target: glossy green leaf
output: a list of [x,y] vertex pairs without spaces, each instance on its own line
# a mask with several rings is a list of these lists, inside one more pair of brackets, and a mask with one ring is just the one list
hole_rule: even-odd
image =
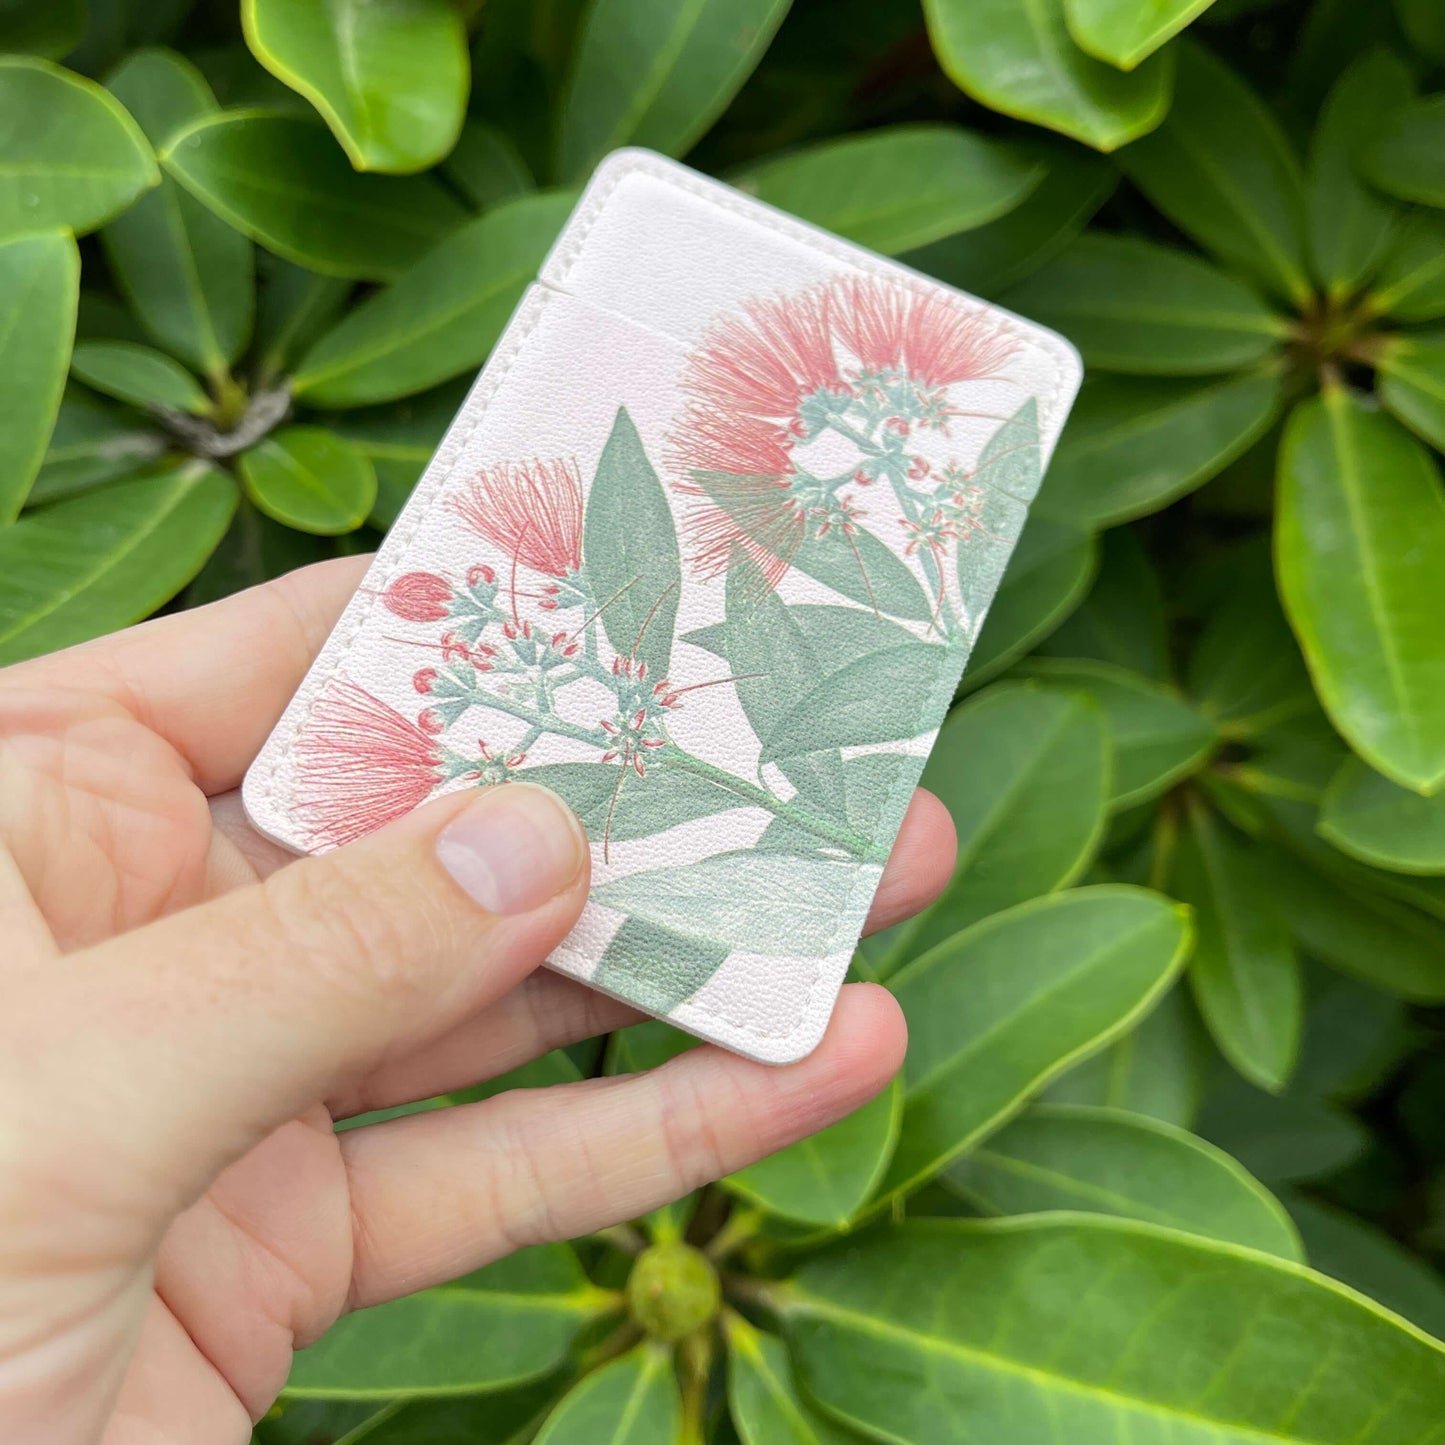
[[1275,542],[1280,597],[1310,668],[1319,698],[1335,726],[1368,763],[1404,786],[1427,791],[1445,784],[1445,652],[1439,647],[1439,619],[1445,615],[1445,493],[1430,457],[1396,422],[1371,410],[1349,390],[1333,385],[1319,398],[1303,403],[1292,417],[1281,452]]
[[1405,998],[1429,1002],[1445,1002],[1445,932],[1439,921],[1389,897],[1373,895],[1326,876],[1279,852],[1260,850],[1258,863],[1301,948],[1311,955],[1374,986]]
[[1127,807],[1156,796],[1202,765],[1218,743],[1214,727],[1201,713],[1173,689],[1107,663],[1039,657],[1025,660],[1025,673],[1050,686],[1089,697],[1100,707],[1107,721],[1114,748],[1111,803],[1114,808]]
[[1098,377],[1086,381],[1054,457],[1038,505],[1049,515],[1085,528],[1114,525],[1158,510],[1212,478],[1266,432],[1281,409],[1284,385],[1282,373],[1272,370],[1202,380]]
[[300,425],[281,428],[241,455],[240,470],[248,495],[260,510],[288,526],[317,535],[337,535],[356,530],[369,516],[376,494],[376,474],[365,455],[331,431],[321,427]]
[[76,377],[97,391],[144,409],[172,409],[199,415],[210,410],[211,401],[193,375],[165,353],[150,347],[127,342],[79,341],[73,348],[71,370]]
[[[1445,1349],[1408,1324],[1297,1264],[1229,1244],[1099,1215],[1048,1215],[996,1221],[914,1221],[807,1264],[784,1295],[787,1324],[805,1384],[831,1412],[887,1440],[923,1445],[974,1439],[993,1445],[1036,1445],[1043,1440],[1130,1441],[1135,1445],[1342,1445],[1421,1445],[1439,1429],[1439,1403],[1445,1391]],[[1327,1359],[1348,1360],[1348,1368],[1320,1369]]]
[[1298,1053],[1303,1007],[1301,973],[1288,927],[1256,865],[1251,848],[1196,801],[1189,808],[1172,860],[1169,891],[1195,909],[1196,941],[1188,973],[1200,1011],[1221,1051],[1240,1073],[1265,1089],[1278,1091],[1291,1073]]
[[321,123],[293,115],[253,110],[225,112],[202,120],[174,135],[160,157],[167,172],[224,221],[260,244],[299,265],[333,276],[386,280],[398,275],[466,219],[466,210],[429,176],[394,178],[357,174]]
[[1421,321],[1445,316],[1445,217],[1422,211],[1409,216],[1401,223],[1393,243],[1383,259],[1368,296],[1369,306],[1400,321]]
[[1290,1087],[1301,1093],[1349,1101],[1370,1095],[1386,1080],[1414,1044],[1410,1029],[1408,1007],[1400,1000],[1323,966],[1312,966],[1307,976],[1308,1001],[1301,1057]]
[[1083,235],[1048,266],[999,299],[1011,309],[1061,331],[1078,347],[1090,368],[1144,375],[1205,375],[1245,366],[1278,350],[1290,327],[1248,287],[1205,261],[1178,250],[1133,237],[1098,233]]
[[1065,0],[1066,17],[1071,35],[1085,52],[1122,70],[1131,70],[1186,27],[1213,4],[1215,0]]
[[1260,1090],[1237,1077],[1230,1077],[1209,1095],[1200,1113],[1196,1130],[1230,1154],[1259,1179],[1270,1185],[1330,1176],[1360,1156],[1368,1146],[1369,1133],[1353,1115],[1332,1103],[1291,1090],[1277,1096]]
[[1185,1130],[1123,1110],[1062,1105],[1035,1105],[944,1172],[947,1184],[988,1215],[1016,1215],[1068,1209],[1135,1219],[1295,1260],[1304,1258],[1298,1237],[1282,1205],[1229,1156]]
[[902,256],[903,261],[960,289],[991,297],[1043,266],[1074,239],[1116,187],[1118,174],[1104,158],[1058,145],[1030,141],[1019,149],[1036,158],[1047,168],[1042,180],[1019,205],[989,224],[958,233]]
[[596,606],[607,603],[599,619],[615,654],[637,657],[660,681],[668,674],[681,586],[681,562],[674,521],[666,493],[627,409],[619,408],[588,492],[583,528],[584,571]]
[[442,164],[442,171],[478,211],[488,210],[502,202],[533,191],[537,183],[506,131],[470,116],[465,122],[456,145]]
[[[522,1445],[531,1440],[543,1417],[568,1378],[565,1372],[518,1388],[469,1398],[400,1400],[378,1405],[282,1398],[290,1410],[367,1411],[367,1416],[344,1435],[335,1437],[328,1418],[319,1437],[332,1445],[439,1445]],[[293,1445],[321,1445],[315,1434],[301,1437]],[[255,1445],[271,1445],[267,1437],[260,1435]]]
[[170,598],[194,576],[225,531],[235,507],[236,491],[228,476],[203,462],[193,460],[175,468],[162,468],[35,511],[0,532],[0,665],[64,647],[139,621]]
[[1393,110],[1377,136],[1364,152],[1362,165],[1368,179],[1385,192],[1401,199],[1435,207],[1445,207],[1445,95],[1433,95]]
[[1125,527],[1111,530],[1102,537],[1102,561],[1098,578],[1080,606],[1039,645],[1041,655],[1069,658],[1090,658],[1118,665],[1160,682],[1167,679],[1170,669],[1168,627],[1160,579],[1135,529]]
[[351,295],[354,283],[346,279],[310,271],[263,250],[258,257],[259,290],[253,351],[257,386],[266,386],[295,365],[296,360],[331,327]]
[[1104,151],[1111,151],[1157,126],[1169,107],[1173,58],[1156,56],[1127,74],[1082,52],[1068,33],[1064,0],[929,0],[924,5],[933,47],[942,68],[960,89],[990,108],[1055,130]]
[[160,456],[168,447],[167,437],[144,423],[133,411],[117,409],[76,388],[62,399],[48,447],[27,498],[28,505],[35,506],[69,497],[133,473]]
[[1025,683],[1000,683],[955,709],[940,731],[921,781],[947,805],[958,833],[958,854],[952,879],[940,900],[897,930],[894,942],[879,971],[884,976],[976,921],[1076,881],[1102,836],[1110,791],[1111,743],[1102,711],[1087,699]]
[[728,1405],[742,1445],[847,1445],[857,1438],[831,1422],[799,1392],[786,1345],[774,1336],[758,1331],[737,1313],[729,1311],[723,1320],[728,1349]]
[[902,1115],[903,1089],[897,1078],[875,1098],[832,1126],[730,1176],[725,1182],[728,1190],[786,1220],[841,1229],[861,1210],[886,1171],[897,1140]]
[[992,916],[935,947],[898,974],[890,984],[907,1017],[910,1031],[902,1134],[884,1186],[890,1195],[913,1187],[995,1128],[1051,1077],[1128,1029],[1166,988],[1188,950],[1189,926],[1183,910],[1157,895],[1130,887],[1106,886],[1053,894]]
[[1213,1050],[1183,985],[1178,983],[1161,998],[1155,1008],[1120,1040],[1061,1075],[1038,1096],[1042,1102],[1113,1108],[1141,1114],[1185,1128],[1192,1125],[1205,1091],[1207,1070],[1213,1061]]
[[[110,269],[132,310],[155,342],[203,374],[220,377],[244,349],[251,331],[254,291],[252,244],[166,175],[158,187],[105,227],[101,237]],[[186,60],[168,50],[138,50],[109,78],[109,89],[133,114],[153,146],[162,147],[176,131],[217,112],[215,99],[200,73]]]
[[79,291],[80,257],[73,239],[65,232],[50,231],[0,242],[0,419],[0,528],[14,520],[28,496],[55,426],[70,362]]
[[1428,799],[1387,779],[1356,758],[1349,759],[1334,778],[1322,802],[1319,832],[1339,849],[1364,862],[1400,873],[1445,874],[1445,792]]
[[969,659],[963,686],[971,691],[999,674],[1043,639],[1074,612],[1094,580],[1098,565],[1098,546],[1093,534],[1075,525],[1055,521],[1039,509],[1032,512],[1011,558]]
[[1387,1234],[1342,1211],[1299,1194],[1286,1200],[1299,1228],[1313,1268],[1357,1290],[1409,1320],[1437,1338],[1445,1338],[1445,1282],[1431,1265],[1399,1244]]
[[1394,110],[1413,94],[1413,78],[1408,65],[1386,50],[1375,50],[1362,57],[1343,74],[1329,96],[1315,128],[1310,152],[1306,191],[1309,244],[1315,275],[1333,299],[1345,298],[1372,275],[1391,243],[1399,222],[1396,209],[1365,184],[1358,171],[1359,158]]
[[995,220],[1017,206],[1041,182],[1043,168],[1020,152],[958,126],[896,125],[828,141],[753,166],[733,177],[733,183],[764,201],[876,251],[892,255]]
[[285,573],[336,555],[328,540],[301,533],[265,517],[243,497],[227,531],[183,596],[184,606],[197,607],[267,581]]
[[1437,332],[1425,335],[1393,337],[1380,350],[1377,361],[1379,369],[1378,394],[1384,406],[1436,450],[1445,450],[1445,334]]
[[709,128],[753,70],[789,9],[790,0],[594,0],[585,11],[561,108],[558,173],[566,181],[582,180],[605,154],[619,146],[636,144],[674,155],[684,154]]
[[0,238],[63,227],[82,235],[115,216],[160,178],[154,155],[139,127],[113,96],[90,80],[43,60],[10,55],[0,57],[0,192]]
[[1275,293],[1299,305],[1310,296],[1305,253],[1303,181],[1299,165],[1274,117],[1231,69],[1194,44],[1181,44],[1175,99],[1163,126],[1119,155],[1124,171],[1161,211],[1226,265],[1255,278]]
[[536,1437],[535,1445],[675,1445],[681,1420],[681,1403],[670,1349],[655,1343],[645,1343],[588,1375],[559,1402]]
[[416,393],[480,364],[486,358],[572,207],[572,196],[559,192],[517,198],[463,225],[392,283],[354,308],[299,361],[293,381],[294,391],[314,405],[348,407],[372,404]]
[[317,107],[357,170],[407,173],[426,169],[447,154],[460,132],[469,87],[469,67],[463,18],[450,0],[242,0],[241,17],[247,44],[266,68]]
[[81,39],[86,23],[86,0],[55,0],[40,6],[32,0],[0,0],[0,52],[33,54],[57,60],[71,51]]
[[449,1395],[497,1390],[545,1375],[563,1360],[577,1334],[587,1323],[620,1306],[620,1296],[591,1284],[570,1246],[554,1244],[525,1249],[447,1285],[347,1315],[315,1344],[297,1354],[286,1391],[296,1396],[365,1399],[398,1395]]

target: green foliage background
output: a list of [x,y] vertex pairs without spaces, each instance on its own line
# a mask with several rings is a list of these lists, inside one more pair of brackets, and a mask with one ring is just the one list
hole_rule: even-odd
[[[0,0],[0,663],[25,658],[376,540],[396,512],[597,158],[630,142],[681,155],[778,205],[1065,331],[1089,365],[1083,393],[927,773],[960,827],[958,875],[934,909],[861,950],[855,970],[895,989],[913,1030],[905,1075],[885,1096],[826,1133],[631,1226],[518,1255],[449,1286],[352,1317],[299,1360],[289,1392],[257,1430],[264,1445],[741,1442],[1290,1442],[1424,1445],[1444,1433],[1445,1289],[1445,493],[1445,13],[1436,0],[793,0],[241,0]],[[688,1042],[655,1023],[544,1059],[478,1094],[651,1065]]]

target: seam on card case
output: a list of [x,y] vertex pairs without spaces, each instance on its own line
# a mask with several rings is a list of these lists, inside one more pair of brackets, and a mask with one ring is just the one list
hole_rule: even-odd
[[[430,480],[425,476],[403,513],[408,525],[387,535],[371,570],[404,557],[421,526],[451,484],[493,397],[498,393],[536,329],[551,297],[572,299],[630,322],[630,318],[565,290],[566,275],[617,185],[629,175],[642,170],[707,202],[788,237],[811,249],[873,274],[888,277],[902,272],[928,288],[973,299],[895,262],[884,260],[749,198],[737,197],[683,168],[639,151],[615,162],[613,172],[589,188],[552,255],[543,265],[544,274],[556,264],[556,280],[539,278],[462,405],[473,414],[465,430],[443,439],[454,447],[452,460]],[[699,1014],[728,1030],[733,1037],[785,1043],[814,1027],[815,996],[827,959],[840,952],[839,938],[856,917],[865,887],[871,897],[879,880],[866,877],[863,863],[855,863],[856,876],[831,947],[813,959],[797,1024],[774,1030],[745,1027],[712,1008],[693,1003]],[[290,724],[288,743],[299,734],[376,606],[381,589],[371,587],[363,602],[359,592],[326,647],[330,660],[325,670],[307,679],[308,702]],[[1072,353],[1045,333],[1018,323],[1008,312],[1000,312],[999,321],[1019,342],[1054,362],[1046,404],[1051,420],[1065,374],[1076,366]],[[919,711],[920,734],[938,726],[958,682],[950,670]],[[263,767],[262,798],[273,801],[278,761],[269,757]],[[898,808],[905,785],[902,778],[891,790],[881,816],[888,816]],[[579,962],[596,963],[563,943],[552,956],[571,954]]]

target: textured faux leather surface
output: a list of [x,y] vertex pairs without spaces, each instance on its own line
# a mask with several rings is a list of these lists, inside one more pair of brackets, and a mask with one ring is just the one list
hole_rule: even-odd
[[1078,358],[1059,337],[873,256],[649,152],[620,151],[600,167],[337,627],[247,777],[244,802],[257,828],[297,852],[335,846],[434,794],[532,772],[575,805],[594,839],[594,899],[550,964],[734,1050],[771,1063],[800,1058],[819,1041],[901,817],[1079,383]]

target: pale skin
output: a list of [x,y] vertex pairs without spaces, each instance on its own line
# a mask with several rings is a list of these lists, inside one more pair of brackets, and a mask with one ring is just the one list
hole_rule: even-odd
[[[631,1010],[537,966],[573,923],[587,892],[587,852],[547,796],[545,810],[561,880],[506,913],[485,910],[438,861],[437,836],[450,828],[505,828],[535,789],[498,789],[440,799],[361,842],[316,859],[295,860],[248,827],[235,789],[360,577],[365,558],[309,568],[237,597],[0,672],[0,1198],[0,1436],[10,1445],[240,1445],[284,1384],[293,1355],[345,1313],[448,1280],[528,1244],[574,1237],[639,1215],[825,1126],[873,1097],[901,1065],[906,1029],[891,995],[869,984],[845,987],[823,1043],[802,1063],[775,1069],[705,1046],[647,1074],[525,1091],[338,1134],[334,1120],[475,1084],[560,1046],[634,1022]],[[887,927],[930,902],[953,868],[953,826],[936,798],[916,795],[874,904],[869,928]]]

